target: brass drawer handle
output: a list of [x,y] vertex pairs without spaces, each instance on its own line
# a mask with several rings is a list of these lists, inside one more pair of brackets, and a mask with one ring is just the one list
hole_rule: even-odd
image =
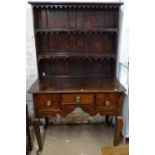
[[76,98],[75,99],[77,103],[79,103],[81,99],[80,96],[76,96]]
[[111,102],[108,100],[106,100],[105,103],[106,106],[110,106]]
[[46,103],[46,104],[49,108],[52,104],[51,100],[48,100]]

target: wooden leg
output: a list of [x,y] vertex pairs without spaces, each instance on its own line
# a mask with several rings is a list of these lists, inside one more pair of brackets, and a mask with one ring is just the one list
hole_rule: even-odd
[[30,130],[28,125],[26,128],[26,133],[27,137],[26,141],[27,139],[28,149],[30,152],[32,149],[32,144]]
[[36,137],[38,144],[40,152],[42,149],[42,144],[41,135],[39,123],[40,122],[39,119],[35,119],[33,122],[34,129]]
[[109,118],[108,114],[107,116],[106,114],[105,119],[106,124],[108,124]]
[[28,105],[26,105],[26,136],[27,146],[27,150],[30,151],[32,150],[32,143],[31,139],[30,128],[31,122],[29,118],[28,111]]
[[105,117],[105,121],[108,126],[110,126],[112,123],[112,119],[109,118],[109,115],[106,115]]
[[49,118],[47,116],[45,119],[45,126],[44,127],[45,129],[48,128],[49,122]]
[[118,145],[119,141],[120,142],[122,127],[123,129],[123,120],[121,116],[118,116],[116,119],[116,123],[114,137],[114,141],[113,142],[114,146]]

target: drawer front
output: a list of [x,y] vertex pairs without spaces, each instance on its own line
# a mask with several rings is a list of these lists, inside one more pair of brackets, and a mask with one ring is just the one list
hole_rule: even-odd
[[52,111],[55,111],[60,109],[60,95],[43,94],[42,94],[37,94],[35,97],[35,105],[37,108],[37,110],[40,110],[47,111],[45,110],[50,111],[48,110]]
[[92,94],[64,94],[66,95],[62,95],[62,104],[72,104],[77,105],[82,104],[80,105],[90,104],[94,104],[94,95]]
[[95,96],[92,94],[66,94],[62,95],[62,110],[65,111],[71,111],[75,109],[76,107],[80,107],[81,108],[85,111],[94,111],[95,107]]
[[121,94],[117,93],[106,93],[102,94],[97,94],[96,97],[96,110],[99,111],[115,111],[120,109],[121,107]]

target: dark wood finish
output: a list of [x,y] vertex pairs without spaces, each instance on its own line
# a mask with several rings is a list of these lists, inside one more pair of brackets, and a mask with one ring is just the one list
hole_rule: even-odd
[[36,80],[30,89],[29,92],[30,93],[38,94],[38,93],[42,94],[47,93],[85,93],[91,93],[89,92],[96,93],[102,93],[106,92],[116,93],[122,93],[126,90],[124,88],[117,79],[106,79],[102,77],[96,77],[92,75],[92,77],[88,77],[85,75],[81,75],[81,77],[69,77],[61,76],[63,77],[57,76],[44,80]]
[[42,118],[54,116],[58,114],[64,117],[74,110],[77,107],[79,107],[90,115],[95,115],[99,112],[101,115],[116,116],[120,116],[121,114],[123,93],[125,90],[116,78],[117,52],[117,47],[119,27],[118,25],[119,21],[119,8],[124,3],[62,3],[40,2],[29,2],[33,8],[34,30],[36,49],[38,73],[39,78],[32,86],[29,92],[33,94],[35,113],[35,118]]
[[44,129],[47,129],[49,124],[49,118],[47,117],[45,117],[45,122]]
[[41,79],[50,78],[54,76],[79,76],[84,75],[91,76],[93,75],[106,77],[111,78],[115,77],[116,68],[117,48],[118,26],[119,8],[122,3],[105,3],[101,4],[93,3],[86,3],[82,4],[78,3],[38,3],[30,2],[33,6],[34,22],[34,26],[36,45],[38,65],[39,77]]
[[29,117],[28,110],[28,105],[26,105],[26,155],[28,155],[28,152],[32,150],[33,147],[32,142],[30,131],[31,121]]
[[62,111],[65,111],[65,113],[60,112],[60,115],[63,116],[70,113],[72,111],[77,107],[79,107],[83,109],[83,110],[91,115],[95,115],[96,113],[96,111],[94,111],[95,107],[95,94],[81,94],[75,93],[77,94],[73,93],[75,94],[66,94],[62,95]]
[[39,93],[33,95],[34,99],[34,103],[36,111],[35,110],[36,114],[36,117],[46,117],[54,115],[58,112],[60,111],[60,95],[54,94],[55,95],[47,94],[37,94]]
[[103,93],[105,94],[101,93],[103,94],[97,94],[96,99],[96,109],[99,111],[113,111],[117,109],[120,113],[122,111],[118,109],[121,109],[122,103],[122,94],[120,93]]
[[[37,94],[36,96],[35,94],[37,105],[36,103],[37,109],[46,109],[44,110],[49,109],[50,110],[55,109],[55,110],[59,109],[60,105],[59,107],[60,101],[60,96],[59,95],[55,95],[54,93],[54,95],[48,94]],[[48,106],[48,101],[52,102],[51,103],[51,105],[49,104]]]
[[123,126],[123,120],[121,116],[118,116],[116,119],[116,124],[114,136],[114,140],[113,143],[115,146],[119,144],[118,143],[120,142],[121,137],[121,133]]
[[95,101],[94,96],[95,95],[89,94],[64,94],[66,95],[62,95],[62,104],[77,104],[75,105],[79,104],[81,105],[84,104],[94,104]]
[[108,115],[105,116],[105,121],[108,126],[110,126],[112,123],[112,118]]
[[40,129],[40,126],[39,121],[40,123],[39,119],[34,119],[33,124],[34,130],[36,135],[37,143],[38,141],[39,150],[42,150],[42,141]]

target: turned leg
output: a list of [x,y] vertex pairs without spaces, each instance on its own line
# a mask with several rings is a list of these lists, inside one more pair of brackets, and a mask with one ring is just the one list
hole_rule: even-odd
[[49,122],[49,118],[47,116],[45,119],[45,124],[44,129],[48,128]]
[[116,121],[115,131],[114,136],[114,141],[113,142],[114,146],[118,145],[118,144],[120,141],[121,137],[121,133],[123,126],[123,120],[121,116],[117,116]]
[[39,148],[39,150],[42,150],[42,144],[41,135],[39,123],[40,122],[39,119],[35,119],[33,123],[35,133],[38,144]]

